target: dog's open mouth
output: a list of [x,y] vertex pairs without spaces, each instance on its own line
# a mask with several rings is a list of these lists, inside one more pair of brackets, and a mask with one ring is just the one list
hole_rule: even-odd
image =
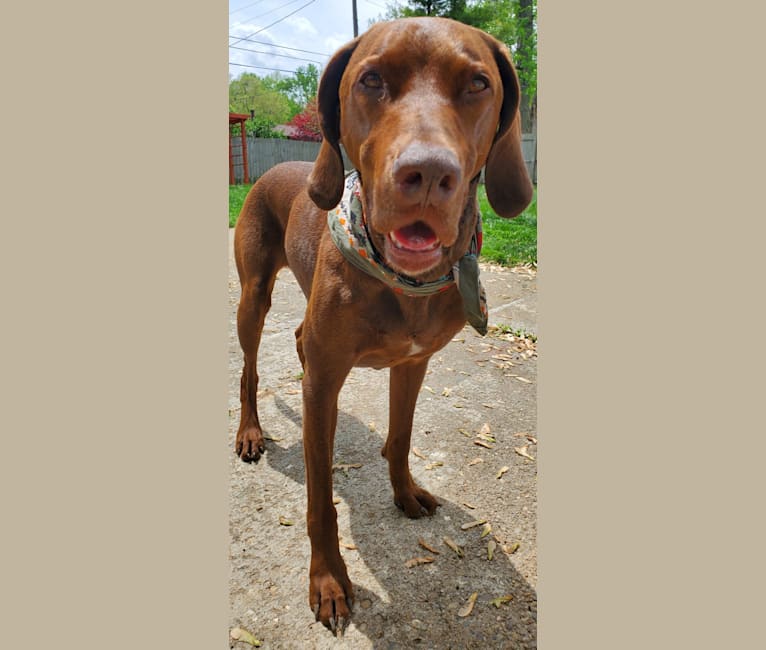
[[415,277],[432,269],[442,260],[442,245],[435,232],[425,222],[419,221],[409,225],[389,232],[386,238],[385,256],[394,267],[408,275]]
[[388,237],[397,249],[416,253],[431,251],[439,247],[441,243],[432,229],[421,220],[411,225],[389,232]]

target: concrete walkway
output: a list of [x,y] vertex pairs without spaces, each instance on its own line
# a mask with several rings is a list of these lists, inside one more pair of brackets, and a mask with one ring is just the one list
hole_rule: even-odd
[[[337,642],[321,624],[315,623],[308,606],[309,541],[306,533],[300,373],[293,332],[301,321],[306,302],[288,269],[279,274],[264,332],[259,359],[259,412],[265,434],[271,437],[264,458],[256,465],[243,464],[232,451],[239,415],[239,383],[242,361],[235,328],[239,285],[232,257],[230,261],[230,376],[231,520],[231,628],[246,628],[268,648],[536,648],[536,488],[537,458],[536,403],[537,366],[535,345],[495,329],[482,339],[468,326],[432,360],[416,407],[410,463],[415,479],[437,497],[442,504],[432,518],[409,520],[394,506],[385,461],[380,455],[388,420],[388,370],[354,369],[340,395],[335,463],[360,466],[335,471],[334,482],[343,555],[357,596],[354,617],[343,640]],[[489,297],[490,325],[502,325],[536,334],[536,277],[526,270],[483,265],[481,277]],[[473,593],[479,594],[469,616],[460,611]],[[462,525],[485,519],[492,531],[483,537],[484,523],[464,530]],[[432,562],[408,568],[408,559],[431,556]],[[461,558],[443,541],[448,537],[463,549]],[[492,561],[487,558],[490,541],[495,545]],[[512,598],[495,606],[491,601],[505,596]],[[436,551],[418,545],[421,538]],[[250,646],[232,642],[237,649]]]

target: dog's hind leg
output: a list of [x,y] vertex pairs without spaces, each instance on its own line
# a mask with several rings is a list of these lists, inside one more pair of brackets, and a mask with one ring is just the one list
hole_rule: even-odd
[[388,461],[390,478],[394,493],[395,504],[410,518],[418,518],[425,514],[432,515],[438,505],[437,500],[427,491],[416,484],[411,475],[408,461],[415,404],[428,364],[428,358],[419,361],[397,365],[390,369],[390,403],[389,432],[381,453]]
[[244,358],[240,392],[241,408],[240,422],[237,434],[235,451],[245,463],[258,461],[265,448],[263,435],[257,412],[257,391],[258,387],[257,356],[266,315],[271,305],[271,295],[278,270],[286,265],[283,243],[283,233],[281,225],[265,206],[259,204],[256,189],[246,202],[240,216],[235,237],[235,254],[242,288],[242,292],[237,314],[238,335]]

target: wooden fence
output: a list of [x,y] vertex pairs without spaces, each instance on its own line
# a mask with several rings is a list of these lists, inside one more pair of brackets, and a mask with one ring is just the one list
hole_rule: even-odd
[[[275,139],[257,138],[249,136],[247,140],[247,148],[250,182],[253,182],[269,169],[279,163],[292,160],[309,161],[314,162],[319,150],[319,143],[298,141],[285,139]],[[526,164],[534,183],[537,182],[536,136],[532,134],[524,134],[522,145]],[[231,139],[232,151],[235,160],[241,160],[241,138],[237,136]],[[235,179],[237,183],[243,183],[243,169],[241,164],[236,164],[234,170]],[[344,152],[344,167],[349,170],[351,166]]]

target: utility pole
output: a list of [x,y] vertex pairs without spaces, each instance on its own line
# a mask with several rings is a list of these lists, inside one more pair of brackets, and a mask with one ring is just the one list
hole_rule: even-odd
[[357,8],[357,4],[356,0],[352,0],[353,27],[353,34],[355,39],[358,35],[358,23]]

